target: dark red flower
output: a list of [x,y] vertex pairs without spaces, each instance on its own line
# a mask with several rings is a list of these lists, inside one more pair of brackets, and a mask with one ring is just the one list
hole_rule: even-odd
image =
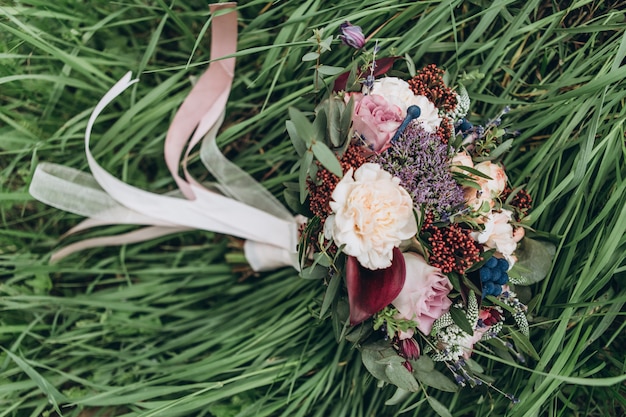
[[420,349],[418,344],[416,340],[411,337],[406,339],[399,340],[398,345],[400,356],[406,359],[412,359],[414,360],[419,358],[420,354]]
[[[375,61],[374,77],[376,77],[384,74],[391,69],[395,60],[400,57],[388,57],[386,58],[382,58]],[[345,72],[338,76],[334,84],[333,88],[333,92],[341,91],[346,89],[346,85],[350,74],[350,72]],[[371,73],[369,68],[364,71],[359,70],[357,75],[360,80],[365,74]]]
[[385,269],[373,270],[362,267],[356,257],[348,256],[346,264],[346,279],[350,312],[350,323],[354,326],[364,321],[391,303],[399,294],[404,284],[406,272],[404,258],[399,248],[394,248],[391,267]]

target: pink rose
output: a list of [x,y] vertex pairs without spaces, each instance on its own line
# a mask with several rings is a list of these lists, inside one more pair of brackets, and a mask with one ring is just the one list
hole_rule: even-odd
[[364,137],[367,143],[372,146],[373,150],[378,153],[386,149],[390,146],[390,142],[403,120],[402,111],[399,107],[390,103],[382,96],[374,94],[368,95],[356,94],[351,95],[355,100],[353,119],[353,126],[354,130]]
[[423,257],[414,253],[404,253],[406,268],[406,278],[404,286],[396,299],[391,302],[399,312],[399,318],[416,321],[419,330],[426,335],[430,334],[434,321],[439,318],[448,311],[452,303],[448,296],[452,286],[448,278],[438,269],[427,264]]

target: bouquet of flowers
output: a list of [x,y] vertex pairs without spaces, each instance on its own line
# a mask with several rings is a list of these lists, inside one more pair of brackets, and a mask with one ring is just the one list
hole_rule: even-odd
[[[515,288],[542,279],[550,265],[550,249],[527,236],[524,220],[530,215],[532,199],[522,187],[512,188],[501,160],[512,141],[512,134],[499,126],[502,114],[482,126],[469,122],[470,100],[462,79],[454,88],[446,85],[444,70],[431,64],[407,77],[383,76],[393,66],[393,58],[378,59],[377,46],[336,81],[332,92],[316,106],[313,119],[292,107],[286,129],[300,158],[298,183],[290,184],[285,198],[294,210],[310,219],[300,228],[299,257],[302,278],[322,278],[328,286],[318,314],[332,317],[337,340],[348,339],[361,350],[363,363],[376,379],[396,385],[401,392],[420,391],[426,386],[453,392],[457,386],[491,384],[491,380],[470,356],[478,349],[523,361],[526,355],[537,356],[528,339],[527,307],[519,300]],[[341,38],[344,43],[360,50],[365,44],[359,27],[344,23]],[[455,382],[436,369],[434,362],[442,362]],[[429,399],[435,410],[439,408],[434,399]]]
[[[529,237],[533,232],[524,223],[530,214],[531,196],[521,187],[512,188],[501,160],[512,143],[511,133],[500,127],[500,116],[480,127],[468,121],[470,100],[464,85],[472,76],[463,77],[453,88],[444,83],[445,71],[432,64],[416,72],[409,61],[409,76],[387,76],[397,58],[379,58],[378,46],[363,55],[350,72],[337,76],[332,92],[316,106],[313,122],[306,114],[292,107],[286,129],[300,158],[298,183],[286,183],[285,200],[291,211],[243,170],[226,159],[215,144],[234,74],[237,20],[233,2],[213,5],[212,63],[181,106],[168,131],[164,145],[165,161],[179,189],[163,196],[130,186],[107,172],[90,152],[91,130],[104,108],[135,82],[128,73],[101,99],[90,116],[85,135],[85,152],[92,175],[59,165],[44,162],[38,166],[29,190],[34,197],[53,206],[89,217],[69,233],[103,225],[130,224],[146,226],[121,235],[83,240],[63,248],[53,256],[53,260],[87,248],[131,243],[192,229],[209,230],[245,239],[244,254],[255,272],[293,265],[304,279],[323,278],[327,288],[318,310],[319,317],[331,317],[337,340],[347,339],[361,350],[364,365],[378,380],[398,386],[398,397],[430,387],[455,392],[459,385],[491,385],[491,379],[470,356],[478,347],[509,360],[537,356],[528,339],[527,307],[518,298],[519,288],[542,279],[551,265],[551,247]],[[337,75],[344,69],[320,65],[320,55],[335,40],[317,31],[313,39],[318,50],[302,58],[316,61],[316,84],[324,81],[322,75]],[[201,143],[200,158],[217,182],[211,184],[195,180],[186,168],[192,148]],[[361,50],[366,40],[358,27],[345,23],[340,38],[346,44]],[[446,409],[431,396],[426,397],[433,408],[444,416]],[[436,367],[436,361],[448,368],[448,377]]]

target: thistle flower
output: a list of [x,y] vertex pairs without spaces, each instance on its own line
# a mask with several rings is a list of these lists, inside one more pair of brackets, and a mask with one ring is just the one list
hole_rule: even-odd
[[361,27],[353,25],[346,21],[340,25],[340,33],[339,37],[344,44],[354,48],[359,49],[363,47],[365,43],[365,38],[362,31]]

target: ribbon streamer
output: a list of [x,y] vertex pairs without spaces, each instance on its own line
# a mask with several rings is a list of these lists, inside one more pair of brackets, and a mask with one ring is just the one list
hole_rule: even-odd
[[[132,243],[187,230],[200,229],[226,234],[245,239],[244,252],[252,268],[257,271],[287,266],[297,267],[297,222],[275,197],[249,175],[224,157],[216,143],[216,136],[224,118],[224,112],[233,80],[237,37],[237,17],[234,3],[211,4],[211,12],[228,11],[214,15],[212,25],[211,62],[177,112],[167,133],[164,152],[166,163],[179,188],[179,192],[162,195],[151,193],[120,181],[100,166],[90,151],[91,132],[97,118],[107,105],[137,81],[128,73],[111,88],[98,103],[89,119],[85,135],[85,152],[92,175],[61,165],[42,163],[36,168],[29,191],[33,197],[54,207],[88,217],[66,234],[73,233],[97,226],[116,224],[131,224],[149,226],[126,234],[84,240],[68,246],[52,255],[53,261],[85,248]],[[191,151],[202,139],[201,160],[219,183],[215,186],[225,195],[212,191],[194,179],[187,170],[187,162]],[[183,177],[179,176],[182,156]]]

